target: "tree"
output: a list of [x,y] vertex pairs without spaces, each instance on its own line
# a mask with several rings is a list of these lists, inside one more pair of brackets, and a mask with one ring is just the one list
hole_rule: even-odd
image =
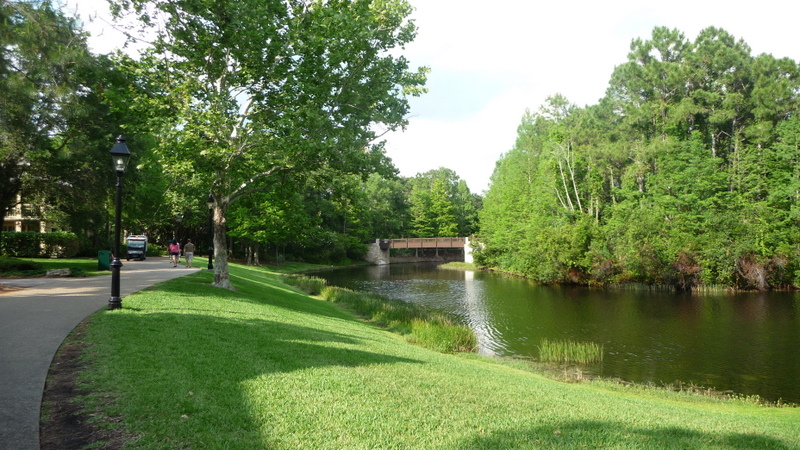
[[[416,228],[414,234],[421,237],[434,236],[468,236],[474,233],[478,228],[478,221],[477,212],[482,206],[482,199],[479,195],[471,193],[466,183],[453,170],[443,167],[415,175],[407,180],[409,206],[412,210],[411,215],[412,228]],[[434,189],[441,189],[441,198],[446,199],[449,204],[446,209],[444,203],[435,205],[431,202],[439,202],[433,196]],[[431,211],[432,206],[449,215],[445,218],[437,218]],[[450,221],[450,214],[455,222],[455,229],[451,230]],[[452,231],[445,234],[439,234],[439,228]]]
[[453,204],[447,191],[447,187],[444,181],[440,179],[434,179],[429,188],[419,184],[413,188],[409,199],[411,213],[412,227],[415,234],[420,237],[454,237],[458,230]]
[[402,180],[395,177],[385,177],[376,173],[371,175],[366,182],[364,188],[368,205],[365,212],[369,223],[370,230],[370,237],[374,239],[383,238],[400,238],[405,237],[409,219],[408,206],[406,202],[406,189]]
[[800,238],[795,231],[798,219],[797,124],[800,73],[796,62],[764,54],[754,58],[744,42],[719,29],[708,27],[690,44],[679,31],[657,27],[648,40],[634,39],[627,61],[614,70],[607,93],[598,105],[577,109],[560,96],[551,97],[537,114],[526,113],[518,130],[517,144],[498,161],[481,215],[481,239],[484,246],[477,261],[548,283],[563,282],[603,283],[640,282],[689,289],[701,283],[752,289],[797,285],[797,256],[800,252]]
[[152,133],[159,138],[156,149],[167,172],[181,175],[186,184],[210,191],[214,199],[215,287],[232,288],[228,273],[225,231],[227,210],[232,203],[255,192],[269,190],[281,177],[301,175],[321,168],[365,175],[388,166],[376,129],[404,127],[408,106],[406,96],[421,94],[426,70],[409,71],[408,62],[394,50],[415,38],[415,25],[407,19],[412,9],[405,0],[304,0],[222,0],[211,3],[200,0],[117,0],[112,5],[116,14],[133,13],[155,33],[154,44],[136,61],[125,59],[124,65],[139,78],[121,100],[133,103],[146,122],[128,125],[134,131]]
[[93,56],[88,50],[84,34],[73,20],[54,8],[50,2],[15,2],[5,1],[0,4],[0,83],[3,99],[0,106],[0,216],[15,203],[19,192],[24,193],[24,201],[38,207],[39,215],[60,228],[91,234],[98,232],[105,225],[104,208],[97,208],[105,202],[107,191],[95,189],[99,185],[112,185],[113,172],[109,169],[108,153],[114,130],[109,124],[115,118],[102,103],[102,85],[114,80],[112,67],[106,58]]

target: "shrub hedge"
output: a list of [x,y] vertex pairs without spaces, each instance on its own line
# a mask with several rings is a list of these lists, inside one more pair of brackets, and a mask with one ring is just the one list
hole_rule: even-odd
[[79,239],[74,233],[64,232],[36,233],[38,232],[3,232],[0,238],[0,254],[15,257],[47,257],[70,258],[78,254],[80,248]]

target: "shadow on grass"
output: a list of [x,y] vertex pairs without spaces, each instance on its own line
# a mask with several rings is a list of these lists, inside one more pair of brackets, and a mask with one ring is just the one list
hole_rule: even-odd
[[[275,407],[280,408],[281,395],[276,395],[286,378],[281,375],[315,368],[420,363],[416,360],[389,356],[364,350],[370,343],[366,340],[330,330],[260,318],[217,317],[196,312],[147,311],[97,315],[90,329],[93,340],[101,343],[90,350],[93,363],[90,377],[98,381],[94,388],[99,392],[115,392],[118,411],[111,414],[122,416],[130,431],[141,436],[140,445],[156,445],[167,440],[178,447],[202,445],[211,448],[241,448],[243,442],[264,442],[264,424],[254,417],[253,401],[276,402]],[[263,392],[254,399],[245,386],[254,382]]]
[[198,310],[198,314],[187,313],[151,312],[144,314],[130,314],[108,315],[103,320],[117,335],[124,335],[125,342],[119,342],[124,351],[135,353],[148,353],[147,360],[149,367],[163,365],[170,370],[182,370],[181,364],[186,364],[196,370],[201,367],[209,368],[198,373],[212,377],[217,370],[227,365],[234,365],[238,376],[245,379],[268,372],[285,372],[328,365],[351,366],[400,362],[417,362],[407,359],[390,357],[357,349],[364,342],[347,335],[331,331],[262,319],[251,319],[223,318],[204,315]]
[[459,444],[457,448],[582,448],[586,447],[599,448],[642,448],[675,449],[706,448],[748,449],[783,449],[796,448],[769,436],[738,433],[714,434],[676,427],[653,428],[642,428],[619,423],[577,420],[556,426],[546,425],[524,429],[511,429],[465,440]]

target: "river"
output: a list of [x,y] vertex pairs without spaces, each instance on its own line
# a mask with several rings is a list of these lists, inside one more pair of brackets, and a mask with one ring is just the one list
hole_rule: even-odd
[[767,400],[800,403],[800,294],[779,292],[725,294],[681,294],[640,290],[605,290],[576,287],[543,287],[526,280],[485,272],[440,269],[434,264],[395,264],[391,265],[336,269],[315,273],[330,284],[421,304],[451,313],[459,317],[476,332],[480,353],[488,355],[538,357],[538,346],[543,339],[588,341],[603,344],[604,361],[586,369],[594,375],[657,385],[689,384],[746,395],[757,395]]

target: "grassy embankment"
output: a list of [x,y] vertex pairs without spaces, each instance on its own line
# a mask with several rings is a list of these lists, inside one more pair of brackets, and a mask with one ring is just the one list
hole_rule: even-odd
[[231,273],[237,292],[209,288],[213,274],[204,271],[156,286],[125,298],[123,310],[93,314],[86,332],[88,368],[81,378],[93,394],[84,399],[88,408],[96,408],[97,420],[125,428],[133,437],[132,448],[453,448],[800,448],[800,409],[766,408],[743,401],[732,401],[605,383],[565,384],[528,372],[521,363],[504,363],[470,354],[445,354],[410,344],[404,337],[354,317],[348,309],[299,292],[280,281],[280,274],[266,270],[232,265]]

